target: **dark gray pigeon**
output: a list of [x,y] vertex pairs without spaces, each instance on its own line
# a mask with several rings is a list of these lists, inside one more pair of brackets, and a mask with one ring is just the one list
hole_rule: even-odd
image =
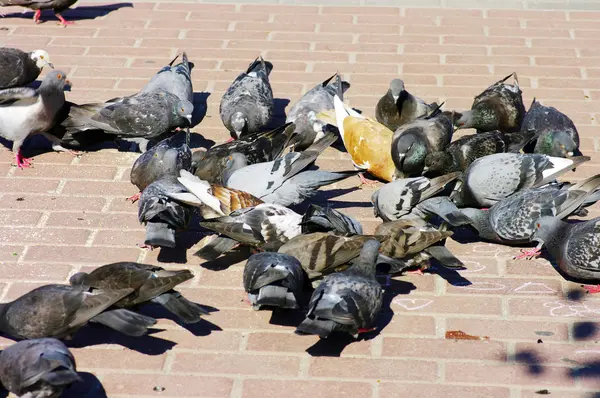
[[338,235],[344,236],[359,235],[363,235],[363,230],[362,226],[357,220],[338,211],[328,206],[322,207],[315,204],[311,204],[304,215],[301,223],[302,229],[302,233],[305,234],[316,232],[333,232]]
[[[525,108],[523,104],[522,93],[519,87],[518,80],[516,73],[512,73],[503,79],[497,82],[475,97],[471,110],[462,113],[456,122],[457,128],[475,128],[480,132],[484,132],[496,130],[507,133],[519,131],[525,114]],[[514,85],[507,84],[506,82],[510,77],[514,77]]]
[[[594,283],[600,283],[600,218],[593,219],[578,223],[567,223],[557,217],[545,216],[535,220],[535,231],[530,239],[539,243],[538,249],[544,245],[562,272],[568,276],[580,281],[588,281]],[[596,287],[586,287],[590,293],[600,293],[600,284]]]
[[13,142],[12,150],[15,154],[17,166],[22,168],[31,166],[30,161],[22,156],[21,147],[26,138],[30,135],[44,133],[52,127],[56,116],[66,101],[64,93],[65,85],[70,84],[66,78],[65,72],[54,70],[47,74],[37,90],[27,87],[22,87],[0,90],[0,136]]
[[299,307],[305,281],[305,275],[300,263],[295,257],[284,254],[269,252],[252,254],[244,267],[243,278],[243,285],[249,300],[254,309],[259,309],[263,306],[295,309]]
[[4,47],[0,49],[0,89],[4,89],[16,87],[21,87],[29,84],[35,81],[45,66],[48,66],[53,69],[54,67],[50,62],[50,56],[45,50],[37,50],[30,52],[25,52],[19,49]]
[[570,118],[553,107],[547,107],[538,102],[534,99],[531,106],[524,118],[521,130],[522,134],[526,134],[532,137],[531,142],[525,148],[525,152],[530,152],[544,154],[557,157],[564,157],[581,156],[579,149],[580,141],[578,133],[574,123]]
[[188,300],[180,293],[172,289],[178,285],[195,277],[189,270],[177,270],[169,271],[157,266],[130,262],[118,262],[102,266],[89,273],[79,272],[73,275],[70,279],[71,286],[87,291],[116,291],[131,288],[133,292],[113,305],[117,307],[128,308],[150,302],[161,305],[187,324],[199,322],[201,316],[209,313],[200,306]]
[[106,310],[117,302],[133,292],[130,288],[106,292],[100,291],[89,293],[65,285],[49,284],[35,289],[8,303],[0,304],[0,331],[14,338],[21,339],[31,339],[47,337],[68,338],[80,328],[89,322],[100,323],[122,333],[132,336],[141,336],[147,332],[147,328],[155,324],[157,320],[124,309]]
[[[175,95],[182,101],[186,101],[193,104],[193,89],[191,75],[194,64],[188,61],[187,54],[185,52],[179,54],[167,65],[154,75],[150,81],[142,88],[141,93],[148,93],[163,90]],[[174,66],[172,65],[181,55],[182,59],[180,63]]]
[[253,207],[237,210],[226,216],[200,222],[200,226],[219,233],[247,245],[263,248],[266,250],[275,250],[290,239],[301,234],[301,228],[302,216],[283,206],[265,203]]
[[0,6],[20,6],[29,8],[36,11],[33,18],[34,23],[40,23],[41,11],[47,9],[52,9],[55,15],[60,21],[58,24],[65,27],[74,23],[73,21],[67,21],[60,13],[68,9],[78,1],[76,0],[0,0]]
[[270,122],[273,112],[273,95],[269,80],[269,75],[273,69],[273,65],[259,57],[249,66],[246,72],[239,75],[222,97],[219,111],[222,122],[230,132],[233,139],[259,131]]
[[475,207],[489,207],[499,201],[508,197],[516,192],[545,185],[561,175],[583,163],[589,161],[589,157],[576,157],[569,159],[559,158],[538,154],[500,153],[483,157],[476,160],[468,167],[460,178],[451,197],[454,202],[460,207],[470,206]]
[[346,332],[357,338],[360,333],[367,332],[374,330],[381,308],[383,299],[383,291],[375,276],[375,270],[380,244],[377,240],[372,239],[367,241],[362,248],[360,255],[347,270],[327,276],[314,292],[310,300],[308,312],[306,318],[296,329],[297,334],[306,334],[317,335],[322,338],[327,338],[334,331]]
[[[460,209],[460,211],[472,220],[471,226],[476,229],[480,237],[487,240],[507,244],[515,245],[528,243],[535,230],[535,221],[542,216],[551,216],[562,219],[578,211],[590,196],[600,188],[600,175],[596,175],[577,184],[566,187],[551,184],[543,187],[521,191],[495,204],[487,210],[468,208]],[[527,251],[524,256],[531,256],[533,252]]]
[[18,342],[4,349],[0,354],[0,381],[7,390],[19,397],[41,398],[46,397],[60,397],[63,391],[73,383],[83,381],[77,372],[74,357],[67,347],[60,341],[53,338],[43,338],[41,339],[27,340]]
[[396,130],[393,136],[392,141],[391,154],[396,170],[395,174],[396,178],[404,178],[414,176],[420,176],[423,172],[427,154],[443,150],[451,141],[454,129],[451,120],[438,109],[429,115],[418,119],[403,125]]
[[400,79],[393,79],[387,92],[378,102],[376,108],[376,117],[378,122],[384,125],[394,132],[401,126],[431,113],[439,106],[436,103],[428,104],[421,99],[412,95],[405,89],[404,82]]
[[459,177],[460,173],[455,172],[431,180],[425,177],[419,177],[400,179],[394,181],[386,184],[372,194],[371,201],[374,206],[374,215],[385,221],[390,221],[397,220],[410,213],[413,208],[418,204],[442,191],[447,185]]
[[138,211],[138,218],[141,223],[146,224],[146,238],[143,247],[149,247],[151,248],[156,246],[173,248],[176,247],[175,234],[176,229],[187,228],[192,216],[192,210],[189,206],[174,199],[171,194],[188,194],[191,199],[195,199],[194,195],[188,192],[186,188],[178,181],[176,176],[167,174],[163,176],[146,187],[140,197]]
[[[321,112],[334,109],[333,99],[336,94],[342,101],[344,92],[351,86],[348,82],[342,81],[340,75],[337,73],[322,83],[314,87],[292,106],[288,113],[286,121],[294,123],[296,127],[294,139],[292,141],[295,151],[303,151],[320,139],[324,137],[326,124],[315,116]],[[329,83],[334,79],[332,84]]]
[[134,163],[130,175],[130,180],[141,192],[129,198],[133,203],[140,197],[142,191],[153,182],[165,175],[179,176],[180,170],[191,171],[191,165],[192,153],[189,144],[189,131],[185,131],[185,140],[182,140],[182,133],[175,135],[160,142],[149,150],[141,154]]

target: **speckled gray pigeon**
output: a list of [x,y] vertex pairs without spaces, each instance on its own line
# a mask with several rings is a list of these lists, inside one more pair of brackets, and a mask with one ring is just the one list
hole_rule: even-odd
[[405,89],[404,82],[400,79],[393,79],[387,92],[378,102],[376,108],[376,118],[378,122],[384,125],[393,131],[405,124],[427,115],[439,107],[436,103],[428,104],[421,99],[412,95]]
[[73,275],[70,279],[71,286],[88,291],[112,291],[130,288],[135,289],[132,293],[114,304],[116,307],[127,308],[150,302],[158,304],[174,314],[185,323],[189,324],[199,322],[201,315],[208,315],[207,311],[197,304],[188,300],[180,293],[172,289],[178,285],[195,277],[189,270],[177,270],[169,271],[157,266],[130,262],[118,262],[105,265],[95,269],[91,273],[79,272]]
[[396,130],[392,138],[391,155],[393,161],[396,168],[395,174],[396,178],[404,178],[414,176],[420,176],[424,169],[426,156],[430,153],[444,150],[444,149],[451,141],[454,130],[450,119],[437,108],[429,116],[422,117],[403,125]]
[[[292,141],[295,151],[301,151],[306,149],[325,135],[325,123],[317,118],[316,115],[323,111],[334,109],[333,99],[336,94],[342,101],[344,92],[351,87],[349,83],[341,80],[341,76],[337,73],[309,91],[292,106],[288,113],[286,121],[294,123],[296,127],[295,131],[295,135]],[[329,83],[334,79],[332,84]]]
[[397,220],[410,213],[413,208],[421,202],[435,195],[441,191],[450,183],[459,177],[460,173],[456,172],[431,179],[424,177],[419,177],[400,179],[394,181],[386,184],[372,194],[371,201],[374,206],[374,215],[385,221]]
[[185,140],[182,140],[183,134],[177,134],[160,142],[147,151],[141,154],[135,161],[131,170],[130,177],[131,183],[138,187],[141,192],[127,199],[135,202],[140,196],[142,191],[153,182],[165,175],[179,176],[180,170],[191,171],[191,163],[192,153],[189,144],[189,130],[185,134]]
[[[187,101],[193,104],[193,89],[191,75],[194,64],[188,61],[187,54],[185,52],[178,54],[168,65],[164,67],[152,77],[150,81],[142,88],[141,93],[148,93],[161,90],[169,92],[177,96],[182,101]],[[180,55],[182,59],[180,63],[174,66],[173,65]]]
[[272,64],[263,60],[262,56],[251,63],[246,72],[239,75],[225,93],[221,99],[219,112],[222,122],[230,132],[233,139],[256,132],[268,124],[272,117],[274,104],[272,91],[269,80],[269,75],[273,68]]
[[305,281],[305,275],[300,263],[297,259],[289,255],[271,252],[255,253],[249,258],[244,268],[243,277],[243,286],[248,295],[249,300],[254,309],[259,309],[263,306],[295,309],[299,307]]
[[343,236],[360,235],[364,232],[362,226],[357,220],[338,211],[328,206],[322,207],[315,204],[311,204],[303,216],[302,224],[302,233],[305,234],[316,232],[331,232]]
[[59,340],[52,338],[44,338],[40,339],[28,340],[18,342],[4,349],[0,354],[0,381],[7,390],[18,397],[41,398],[45,397],[54,398],[60,397],[63,391],[73,383],[83,381],[77,372],[74,357],[67,347]]
[[70,286],[52,284],[39,287],[8,303],[0,304],[0,331],[12,337],[19,339],[30,339],[46,337],[67,338],[90,321],[102,324],[127,335],[138,336],[145,334],[148,328],[156,323],[155,319],[123,309],[105,310],[134,291],[130,288],[106,292],[98,291],[90,293],[75,289]]
[[531,106],[524,118],[521,130],[522,134],[529,134],[532,138],[531,143],[525,147],[525,152],[539,153],[557,157],[564,157],[581,156],[579,149],[580,141],[578,133],[574,123],[570,118],[553,107],[544,106],[534,98]]
[[460,178],[451,197],[457,206],[488,207],[503,199],[508,197],[516,192],[530,188],[539,187],[552,181],[557,177],[591,159],[587,157],[576,157],[569,159],[559,158],[538,154],[500,153],[483,157],[476,160],[468,167]]
[[193,200],[194,195],[188,192],[186,188],[178,181],[176,176],[167,174],[152,183],[145,188],[140,197],[138,211],[138,218],[140,223],[146,224],[146,238],[143,247],[149,247],[151,248],[156,246],[173,248],[176,247],[175,230],[188,227],[192,214],[192,209],[187,205],[173,198],[170,194],[187,194]]
[[[594,283],[600,283],[600,218],[593,219],[578,223],[567,223],[556,217],[544,216],[535,221],[535,231],[531,239],[539,243],[539,247],[544,245],[557,264],[560,270],[570,277],[582,281],[588,281]],[[600,286],[588,288],[589,293],[600,292]]]
[[375,269],[380,243],[373,239],[365,242],[358,259],[345,271],[327,276],[314,292],[310,300],[308,312],[305,319],[296,329],[296,334],[306,334],[317,335],[322,338],[326,338],[335,331],[346,332],[357,338],[360,333],[374,330],[383,303],[383,291],[375,276]]
[[66,79],[65,72],[54,70],[45,76],[38,90],[27,87],[10,88],[0,91],[0,136],[13,142],[12,149],[15,155],[17,166],[22,168],[30,166],[30,161],[22,156],[21,147],[26,138],[30,135],[44,133],[54,126],[56,116],[65,102],[64,86],[71,83]]
[[[489,87],[475,98],[470,110],[462,113],[456,122],[457,128],[475,128],[480,132],[484,132],[496,130],[503,132],[515,132],[520,130],[525,113],[525,109],[522,98],[522,92],[519,87],[518,80],[516,73],[513,73]],[[507,84],[506,82],[510,77],[514,77],[514,85]]]
[[0,89],[19,87],[27,85],[36,80],[39,75],[45,66],[54,67],[50,62],[50,56],[45,50],[37,50],[30,52],[25,52],[19,49],[6,47],[0,49]]

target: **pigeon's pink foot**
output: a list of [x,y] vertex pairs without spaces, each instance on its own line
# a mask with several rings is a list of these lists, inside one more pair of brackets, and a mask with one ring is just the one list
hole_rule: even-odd
[[521,252],[522,254],[519,255],[514,257],[513,259],[518,259],[516,260],[525,259],[530,260],[537,257],[541,254],[541,249],[536,247],[537,248],[531,249],[522,249]]
[[242,301],[248,305],[252,305],[248,296],[248,293],[247,293],[243,296]]
[[130,202],[135,203],[138,199],[139,201],[140,195],[141,197],[141,192],[138,192],[138,193],[130,197],[126,198],[126,201],[132,201]]
[[372,327],[374,328],[359,328],[358,330],[358,334],[364,333],[368,333],[376,330],[376,327]]
[[20,167],[21,169],[30,167],[33,165],[30,161],[29,159],[23,157],[20,150],[19,150],[15,156],[17,167]]
[[230,138],[226,141],[226,143],[230,143],[230,142],[234,141],[234,138],[232,137]]
[[151,251],[155,248],[155,246],[149,245],[143,243],[139,243],[135,245],[138,246],[136,247],[143,249]]
[[600,293],[600,285],[593,286],[591,285],[584,285],[583,287],[587,292],[591,294],[596,293]]
[[376,181],[369,181],[364,177],[364,173],[359,173],[359,175],[358,175],[361,182],[361,183],[359,186],[359,187],[366,186],[364,185],[373,187],[378,184],[377,183]]
[[81,156],[83,153],[83,151],[73,150],[68,150],[68,154],[69,152],[72,156],[77,157]]
[[41,11],[42,10],[38,10],[34,13],[33,20],[35,24],[39,24],[40,23]]
[[69,25],[71,25],[75,23],[72,21],[68,21],[63,17],[59,14],[56,14],[57,18],[61,21],[57,24],[60,25],[61,25],[65,27]]
[[406,274],[413,274],[423,276],[424,274],[422,270],[423,269],[417,268],[419,269],[408,271],[406,271]]

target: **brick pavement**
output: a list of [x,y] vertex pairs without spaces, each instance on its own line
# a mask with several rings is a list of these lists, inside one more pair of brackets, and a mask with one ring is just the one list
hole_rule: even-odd
[[[382,316],[381,332],[370,340],[348,344],[319,344],[315,338],[294,336],[291,325],[298,320],[279,313],[251,311],[241,300],[241,264],[234,258],[206,265],[191,253],[198,234],[188,232],[182,240],[191,248],[149,252],[134,247],[145,235],[136,218],[137,207],[123,200],[137,190],[128,182],[130,167],[137,155],[107,149],[74,158],[68,154],[42,153],[35,157],[35,169],[21,170],[11,167],[12,153],[0,152],[0,260],[1,299],[9,300],[43,283],[65,281],[75,271],[117,260],[137,260],[175,268],[188,267],[197,275],[180,290],[194,300],[219,309],[198,326],[187,330],[168,319],[160,319],[157,332],[142,339],[125,339],[101,327],[83,330],[73,343],[75,352],[80,370],[95,374],[110,397],[226,397],[303,396],[516,398],[536,397],[549,392],[554,397],[592,397],[600,389],[599,298],[588,297],[577,284],[563,281],[546,260],[512,261],[519,249],[484,243],[461,244],[449,239],[448,245],[469,268],[454,275],[409,276],[395,279],[386,298],[390,308]],[[35,27],[27,15],[0,19],[0,43],[25,49],[46,48],[56,66],[66,71],[75,85],[67,97],[74,102],[101,100],[134,92],[179,51],[186,50],[196,66],[193,73],[198,109],[207,98],[206,116],[193,131],[219,143],[228,138],[218,116],[219,99],[230,82],[260,52],[275,65],[271,79],[281,114],[287,99],[296,100],[302,93],[337,70],[353,85],[347,96],[349,103],[372,115],[375,103],[393,77],[401,75],[410,91],[430,101],[446,101],[446,109],[469,108],[474,94],[513,71],[518,72],[527,105],[534,97],[565,112],[576,122],[582,138],[582,150],[594,159],[566,177],[573,180],[596,174],[600,161],[598,127],[600,108],[600,12],[481,10],[221,4],[175,3],[136,3],[105,14],[97,3],[82,3],[66,17],[106,16],[83,20],[63,30],[50,21]],[[361,220],[370,232],[377,224],[368,201],[373,189],[353,190],[357,179],[335,185],[321,196]],[[322,168],[340,170],[352,167],[346,155],[330,148],[318,162]],[[72,396],[102,397],[90,374]],[[490,340],[460,341],[444,339],[447,331],[458,330]],[[590,215],[600,217],[600,207],[593,206]],[[419,0],[422,6],[440,2]]]

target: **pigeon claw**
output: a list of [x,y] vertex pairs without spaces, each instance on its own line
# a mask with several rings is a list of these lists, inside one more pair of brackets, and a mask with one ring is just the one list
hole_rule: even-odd
[[376,327],[372,327],[374,328],[359,328],[358,330],[358,334],[367,333],[371,332],[376,330]]
[[143,243],[140,243],[136,244],[136,246],[141,249],[144,249],[150,251],[154,251],[152,250],[156,247],[155,246],[149,245]]
[[247,294],[243,295],[242,301],[248,305],[252,305],[252,304],[249,298],[248,293],[245,293]]
[[425,275],[422,270],[423,269],[419,268],[415,270],[411,270],[404,272],[407,274],[413,274],[423,276]]
[[61,21],[56,24],[61,25],[64,27],[68,27],[66,26],[71,25],[75,23],[72,21],[68,21],[63,17],[59,14],[56,14],[56,17]]
[[132,201],[130,202],[135,203],[141,196],[141,192],[138,192],[138,193],[130,197],[126,198],[126,201]]
[[226,143],[230,143],[231,142],[235,140],[233,139],[235,138],[231,137],[226,141]]
[[28,158],[24,158],[19,149],[19,151],[15,156],[17,167],[22,168],[20,169],[32,167],[33,165],[29,159]]
[[600,285],[592,286],[594,285],[584,285],[583,288],[590,294],[596,293],[600,293]]
[[358,175],[361,182],[361,183],[358,187],[362,189],[363,186],[368,186],[373,187],[377,185],[377,182],[375,181],[369,181],[364,177],[364,173],[359,173]]
[[525,259],[530,260],[537,257],[541,254],[541,249],[536,247],[537,248],[531,249],[522,249],[520,255],[514,257],[513,259],[519,260],[521,259]]
[[40,24],[41,10],[37,10],[34,14],[33,18],[33,22],[36,24]]

